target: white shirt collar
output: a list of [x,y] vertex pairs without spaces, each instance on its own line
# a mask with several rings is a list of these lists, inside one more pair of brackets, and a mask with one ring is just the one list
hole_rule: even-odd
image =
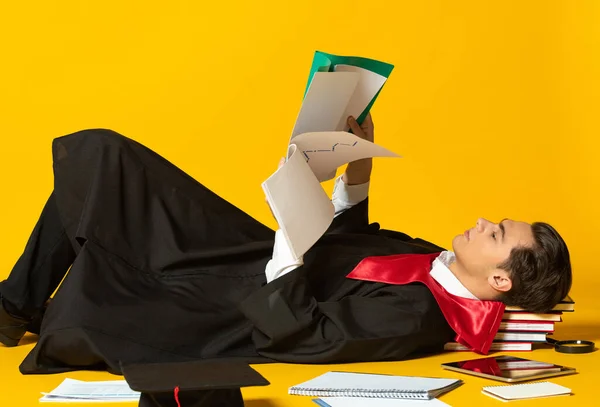
[[471,299],[478,300],[460,281],[451,271],[449,268],[450,264],[455,261],[455,256],[453,252],[447,251],[443,251],[433,262],[430,274],[443,288],[451,294],[461,297]]

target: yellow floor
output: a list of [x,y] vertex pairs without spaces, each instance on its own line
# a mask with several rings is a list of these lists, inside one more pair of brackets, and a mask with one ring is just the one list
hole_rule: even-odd
[[[330,370],[343,370],[426,376],[455,377],[463,379],[465,385],[439,398],[452,406],[499,406],[504,404],[480,393],[482,387],[501,383],[445,371],[439,367],[441,363],[477,356],[470,353],[447,353],[436,356],[399,362],[319,366],[274,364],[253,366],[270,381],[271,385],[266,387],[245,389],[244,394],[247,407],[267,407],[316,406],[309,397],[286,395],[288,387]],[[66,377],[84,380],[109,380],[122,378],[107,373],[89,372],[79,372],[57,375],[23,376],[18,372],[18,364],[32,347],[35,337],[28,337],[23,340],[24,344],[15,348],[5,348],[0,346],[0,407],[26,407],[39,405],[40,392],[49,391],[59,384]],[[599,406],[600,352],[581,355],[567,355],[557,353],[550,349],[539,349],[532,352],[517,352],[512,355],[577,367],[578,374],[570,376],[551,378],[552,382],[569,387],[573,390],[574,396],[515,402],[509,404],[516,406]],[[572,314],[565,314],[563,322],[558,325],[556,338],[577,338],[593,340],[600,346],[600,323],[597,317],[600,305],[594,307],[595,299],[591,297],[577,302],[578,310]],[[133,407],[136,403],[109,404],[114,407],[123,406]]]

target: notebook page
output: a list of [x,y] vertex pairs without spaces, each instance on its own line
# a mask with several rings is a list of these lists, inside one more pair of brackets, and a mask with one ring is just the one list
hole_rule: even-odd
[[401,391],[429,391],[445,387],[459,381],[456,379],[431,378],[370,374],[342,372],[329,372],[293,387],[295,389],[350,389],[380,390]]
[[66,378],[61,384],[49,393],[41,393],[44,395],[39,401],[44,402],[112,402],[137,401],[140,397],[140,393],[132,390],[125,380],[103,381],[94,381],[88,382]]
[[139,402],[139,396],[136,398],[112,398],[108,399],[84,398],[76,398],[60,396],[52,396],[47,394],[38,400],[41,403],[77,403],[78,405],[86,403],[100,403],[104,404],[115,403],[124,403]]
[[349,101],[343,119],[338,128],[348,131],[349,127],[346,123],[345,119],[349,116],[359,118],[384,85],[387,79],[386,77],[369,70],[356,66],[342,64],[334,65],[334,72],[356,72],[360,75],[359,80],[354,93]]
[[483,390],[507,400],[512,400],[530,398],[544,397],[568,394],[571,394],[571,389],[549,382],[537,382],[535,383],[501,386],[492,386],[484,387]]
[[361,159],[373,157],[399,157],[399,155],[381,146],[363,139],[353,134],[339,131],[337,132],[324,132],[304,133],[299,135],[294,138],[293,143],[302,154],[314,174],[320,182],[328,180],[331,173],[335,174],[337,168],[345,164]]
[[292,132],[292,138],[289,143],[293,143],[293,138],[300,134],[309,132],[330,131],[340,131],[344,129],[339,123],[345,123],[343,119],[349,102],[354,93],[360,77],[359,73],[355,72],[316,72],[313,77],[303,101]]
[[423,400],[388,399],[360,398],[362,397],[324,397],[313,400],[316,404],[322,407],[421,407],[449,407],[449,405],[437,399]]
[[284,235],[293,258],[298,259],[324,234],[334,218],[334,206],[312,171],[296,145],[291,145],[289,157],[285,164],[262,183],[262,187],[275,217]]

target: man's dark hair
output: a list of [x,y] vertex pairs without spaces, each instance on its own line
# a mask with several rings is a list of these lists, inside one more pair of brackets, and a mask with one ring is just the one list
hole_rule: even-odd
[[555,229],[548,224],[540,222],[532,223],[532,228],[535,244],[531,247],[520,246],[513,249],[508,259],[498,267],[509,272],[513,287],[498,299],[508,306],[518,306],[531,312],[540,313],[547,312],[568,295],[572,282],[572,274],[569,251],[565,242]]

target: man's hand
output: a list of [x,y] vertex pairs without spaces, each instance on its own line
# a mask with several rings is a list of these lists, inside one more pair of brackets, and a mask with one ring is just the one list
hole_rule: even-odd
[[[348,185],[357,185],[369,182],[372,170],[372,158],[367,158],[352,162],[348,164],[345,172],[342,176],[342,180]],[[354,135],[371,142],[374,142],[374,126],[370,112],[360,126],[353,117],[349,117],[347,122]]]

